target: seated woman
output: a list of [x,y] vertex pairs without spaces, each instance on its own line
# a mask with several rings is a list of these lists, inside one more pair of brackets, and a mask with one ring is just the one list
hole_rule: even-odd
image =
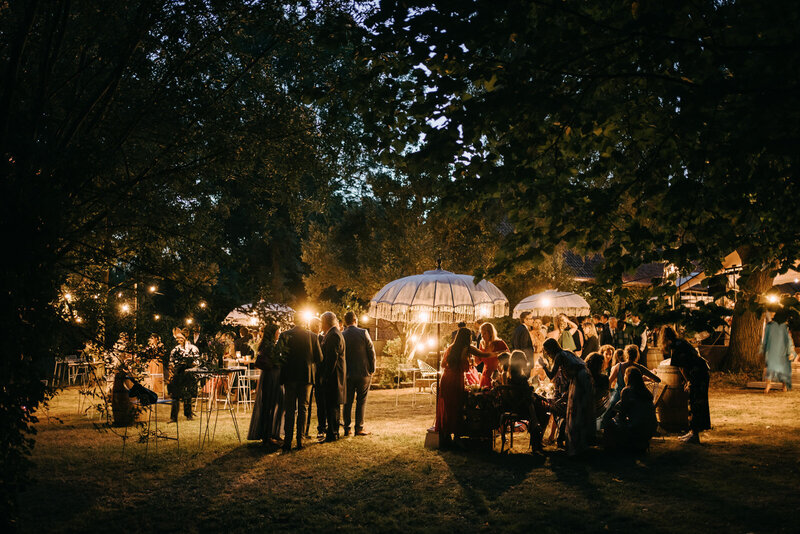
[[610,419],[613,415],[613,408],[619,402],[622,390],[625,386],[625,378],[627,369],[634,367],[638,369],[643,376],[652,381],[659,383],[661,379],[644,366],[637,364],[640,356],[639,348],[635,345],[629,345],[624,348],[625,361],[619,363],[612,368],[609,378],[610,385],[615,387],[608,409],[602,419],[602,426],[604,427],[609,423]]
[[465,382],[467,386],[475,386],[480,384],[481,375],[476,368],[474,356],[469,356],[469,367],[465,374]]
[[610,400],[609,383],[609,377],[603,374],[602,370],[604,362],[604,358],[599,352],[595,352],[588,355],[586,359],[586,365],[592,377],[594,388],[594,401],[596,417],[601,417],[607,409]]
[[511,353],[509,361],[508,370],[506,374],[506,385],[519,386],[528,386],[528,379],[525,375],[525,370],[527,366],[527,360],[523,352],[518,350],[516,350]]
[[600,349],[600,353],[604,359],[602,371],[607,377],[610,373],[611,369],[613,365],[620,362],[613,362],[615,351],[614,347],[611,345],[603,345]]
[[505,352],[509,350],[508,346],[503,340],[498,338],[496,330],[492,323],[486,322],[480,326],[481,340],[479,349],[485,353],[491,353],[491,355],[485,356],[477,356],[484,365],[480,385],[483,388],[492,387],[492,382],[496,370],[498,370],[499,363],[496,354]]
[[615,408],[615,414],[610,423],[604,430],[604,443],[607,448],[618,448],[630,451],[640,452],[648,449],[650,440],[656,431],[657,423],[652,395],[645,385],[643,380],[641,370],[637,367],[628,367],[625,374],[625,381],[627,385],[622,391],[620,401]]
[[[490,384],[492,388],[493,388],[499,385],[505,385],[507,381],[510,358],[510,354],[507,352],[503,352],[496,357],[497,362],[496,367],[491,377]],[[484,369],[484,376],[486,372]]]

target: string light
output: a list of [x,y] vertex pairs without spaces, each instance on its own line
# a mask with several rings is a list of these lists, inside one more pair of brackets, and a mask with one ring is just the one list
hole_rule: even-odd
[[314,313],[310,310],[306,309],[301,312],[301,316],[303,320],[307,323],[311,321],[314,317]]
[[161,317],[159,314],[155,314],[154,316],[154,320],[157,321],[159,321]]
[[68,292],[64,294],[64,297],[67,302],[71,302],[72,300],[72,294]]
[[369,320],[369,316],[367,314],[363,314],[365,315],[362,315],[361,319],[363,323],[367,323]]
[[155,293],[157,290],[157,286],[153,285],[151,285],[150,287],[149,285],[148,291],[151,293]]
[[201,307],[199,308],[205,309],[207,305],[207,303],[203,301],[201,301],[199,305]]
[[122,313],[128,313],[130,310],[130,305],[126,303],[120,305],[120,309]]
[[193,323],[193,319],[191,318],[187,318],[185,321],[185,322],[187,325],[191,325]]
[[82,323],[83,321],[83,319],[79,316],[75,318],[76,323]]
[[417,335],[415,334],[413,334],[410,338],[412,343],[416,343],[418,340],[419,339]]
[[767,298],[768,302],[773,303],[777,303],[778,301],[778,296],[774,294],[771,294],[767,296]]
[[436,346],[437,342],[436,338],[434,336],[430,336],[427,341],[427,344],[429,348],[433,348]]
[[120,298],[124,295],[123,294],[121,291],[117,293],[117,297]]

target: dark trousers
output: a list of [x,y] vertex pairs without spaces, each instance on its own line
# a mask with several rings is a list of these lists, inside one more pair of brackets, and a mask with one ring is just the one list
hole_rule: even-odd
[[351,425],[351,419],[354,397],[356,401],[355,428],[356,432],[363,430],[363,426],[365,411],[366,399],[371,383],[371,376],[361,377],[348,377],[347,378],[346,402],[344,408],[343,426],[346,432],[349,432]]
[[190,397],[179,398],[173,397],[173,402],[171,406],[170,416],[172,420],[177,420],[179,410],[179,406],[181,399],[183,402],[184,410],[184,414],[187,419],[192,418],[192,398]]
[[316,404],[317,420],[317,430],[318,434],[322,434],[326,432],[327,424],[327,415],[324,390],[323,386],[317,382],[314,389],[314,395]]
[[323,386],[323,390],[325,406],[326,420],[326,438],[339,438],[339,429],[341,425],[341,411],[340,394],[338,386],[335,384],[332,386]]
[[291,382],[284,385],[285,395],[284,446],[288,447],[291,443],[295,425],[295,414],[297,423],[297,441],[298,445],[302,444],[302,438],[305,428],[306,414],[309,407],[312,384],[297,382]]

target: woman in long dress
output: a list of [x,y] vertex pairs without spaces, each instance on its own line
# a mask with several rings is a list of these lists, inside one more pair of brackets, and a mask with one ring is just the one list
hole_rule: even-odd
[[492,377],[499,367],[499,362],[497,354],[510,351],[504,340],[498,338],[496,330],[492,323],[486,322],[481,325],[480,329],[481,337],[480,350],[488,356],[478,358],[484,363],[480,385],[481,388],[492,388]]
[[571,352],[563,349],[555,339],[548,339],[544,344],[544,351],[553,361],[552,369],[548,369],[545,361],[541,359],[539,363],[545,370],[549,378],[553,379],[560,370],[569,384],[569,388],[566,411],[566,445],[568,455],[574,456],[586,450],[595,440],[596,435],[594,411],[594,396],[592,379],[584,361]]
[[436,414],[435,429],[439,434],[440,448],[447,448],[452,442],[452,435],[458,436],[462,425],[465,389],[465,374],[469,366],[469,355],[480,357],[486,357],[491,355],[471,346],[472,334],[469,329],[463,327],[458,330],[453,343],[446,348],[444,356],[444,370],[440,380]]
[[765,394],[769,392],[773,382],[783,383],[783,391],[791,390],[791,368],[790,359],[795,357],[795,349],[786,322],[786,314],[779,310],[766,325],[764,331],[761,348],[761,352],[765,355],[766,371],[766,383]]
[[661,343],[664,356],[671,358],[671,365],[678,368],[686,381],[689,397],[690,427],[692,431],[681,437],[682,441],[700,444],[700,432],[711,428],[708,395],[708,391],[710,376],[708,362],[699,355],[698,351],[683,339],[679,339],[674,329],[668,326],[662,329],[661,336]]
[[276,344],[280,333],[279,327],[274,324],[268,324],[265,328],[261,341],[258,348],[255,366],[261,370],[256,392],[256,396],[248,434],[248,440],[262,440],[265,444],[269,442],[274,445],[279,445],[283,426],[283,406],[284,394],[283,387],[280,383],[280,365],[277,358]]

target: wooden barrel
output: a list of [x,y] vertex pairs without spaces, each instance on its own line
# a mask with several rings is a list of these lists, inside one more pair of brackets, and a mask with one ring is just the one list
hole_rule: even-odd
[[646,357],[646,362],[639,362],[644,364],[647,368],[652,369],[658,367],[664,358],[662,350],[658,347],[648,347]]
[[655,374],[661,379],[661,386],[665,389],[656,405],[656,415],[660,426],[666,431],[675,432],[686,430],[689,426],[688,393],[684,389],[684,382],[678,367],[669,366],[661,366],[656,368]]

